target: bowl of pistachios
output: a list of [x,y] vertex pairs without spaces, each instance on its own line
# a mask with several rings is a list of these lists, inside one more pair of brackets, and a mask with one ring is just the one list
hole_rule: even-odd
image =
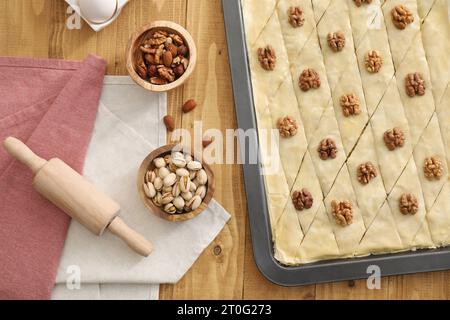
[[146,157],[139,168],[137,185],[140,196],[147,209],[152,213],[166,220],[176,222],[189,220],[195,217],[201,213],[206,209],[214,194],[214,175],[209,165],[203,161],[202,157],[196,155],[191,149],[174,144],[161,147],[155,150]]

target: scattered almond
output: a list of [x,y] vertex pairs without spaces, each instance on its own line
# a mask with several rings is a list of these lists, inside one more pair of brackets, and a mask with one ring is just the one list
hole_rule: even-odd
[[163,120],[166,127],[169,132],[170,132],[174,131],[175,127],[175,122],[172,116],[168,115],[166,116],[165,116]]
[[202,142],[203,148],[205,148],[209,146],[214,140],[213,139],[209,137],[205,137]]
[[196,108],[197,104],[195,100],[191,99],[187,101],[186,101],[183,106],[182,109],[183,112],[186,113],[190,112],[191,111]]
[[166,51],[163,55],[163,62],[166,67],[170,67],[172,65],[173,57],[172,53],[170,51]]

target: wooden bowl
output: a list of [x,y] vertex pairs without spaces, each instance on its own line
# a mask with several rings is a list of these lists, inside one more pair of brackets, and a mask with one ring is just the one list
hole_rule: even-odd
[[139,168],[137,182],[137,186],[139,194],[144,204],[149,211],[162,218],[169,221],[176,222],[189,220],[197,216],[207,208],[213,196],[215,189],[215,184],[214,175],[209,165],[203,161],[202,156],[196,156],[193,151],[187,151],[183,149],[183,154],[189,154],[196,160],[202,163],[203,167],[207,174],[208,178],[206,195],[201,205],[195,210],[187,213],[170,215],[161,208],[155,205],[146,195],[143,188],[146,172],[155,168],[153,161],[154,159],[165,156],[172,153],[172,150],[180,145],[175,144],[171,144],[162,147],[155,150],[146,157]]
[[[126,63],[127,69],[132,79],[140,86],[150,91],[157,92],[164,92],[172,90],[183,84],[191,75],[194,71],[197,59],[197,49],[194,40],[187,30],[175,23],[168,21],[155,21],[151,23],[140,27],[132,36],[129,41],[126,53]],[[146,80],[141,78],[135,70],[135,62],[137,55],[141,53],[139,48],[143,38],[147,33],[157,32],[155,31],[162,30],[171,33],[177,34],[182,37],[189,51],[189,65],[182,76],[173,82],[163,85],[155,85]]]

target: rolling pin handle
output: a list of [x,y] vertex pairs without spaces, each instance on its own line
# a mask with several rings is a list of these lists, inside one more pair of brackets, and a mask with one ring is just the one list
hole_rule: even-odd
[[129,227],[120,217],[116,217],[107,228],[111,231],[110,232],[122,239],[130,248],[141,256],[148,257],[152,251],[152,247],[151,243],[147,241],[144,237]]
[[9,154],[20,162],[28,167],[35,173],[36,173],[43,167],[47,164],[47,161],[43,159],[38,156],[29,148],[21,141],[13,137],[7,137],[3,143],[4,147]]

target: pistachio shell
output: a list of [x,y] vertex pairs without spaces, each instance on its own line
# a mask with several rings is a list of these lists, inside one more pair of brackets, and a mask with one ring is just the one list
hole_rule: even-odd
[[162,158],[157,158],[153,160],[155,167],[158,168],[165,167],[166,165],[166,163],[164,159]]
[[162,193],[172,193],[173,187],[171,186],[167,186],[169,187],[163,187],[162,191],[164,192]]
[[186,206],[188,207],[192,210],[196,210],[201,204],[202,203],[202,199],[197,195],[198,196],[194,196],[191,200],[187,202]]
[[198,186],[199,185],[206,185],[207,181],[208,181],[208,177],[205,170],[204,171],[203,169],[198,172],[195,180]]
[[159,176],[161,179],[165,179],[170,173],[169,169],[166,167],[161,167],[159,170]]
[[162,201],[162,197],[161,193],[158,192],[154,198],[152,200],[155,205],[159,207],[161,207],[162,206],[161,201]]
[[185,200],[180,196],[176,197],[173,201],[174,206],[179,210],[182,210],[184,208],[185,204]]
[[184,160],[184,156],[183,153],[179,152],[173,152],[172,155],[172,160],[177,158],[178,159],[183,158]]
[[195,180],[194,182],[191,182],[190,187],[190,191],[194,193],[195,193],[197,189],[197,185],[195,184]]
[[193,157],[189,154],[185,154],[184,157],[187,163],[190,163],[188,162],[193,161]]
[[147,197],[151,199],[156,196],[156,190],[154,186],[151,182],[146,182],[148,183],[144,183],[143,186],[144,191]]
[[194,161],[190,161],[187,165],[188,169],[190,170],[197,171],[201,169],[202,169],[202,164],[200,162],[193,160]]
[[172,189],[172,194],[174,197],[178,197],[181,193],[179,182],[177,181],[174,185]]
[[153,184],[154,184],[154,186],[157,191],[161,191],[163,187],[163,181],[160,177],[156,177]]
[[204,199],[206,195],[207,191],[206,186],[203,185],[198,187],[195,193],[195,195],[197,195],[201,197],[201,199]]
[[174,199],[174,198],[171,193],[166,193],[162,195],[161,202],[162,205],[165,205],[172,202]]
[[167,213],[171,214],[175,214],[177,210],[173,203],[169,203],[165,205],[164,210]]
[[185,176],[189,176],[190,175],[189,171],[183,168],[180,168],[176,170],[176,174],[181,177]]
[[182,193],[181,194],[182,198],[186,201],[188,201],[192,199],[193,198],[193,194],[190,192],[184,192]]
[[183,158],[174,158],[173,160],[172,158],[172,162],[176,167],[180,168],[182,168],[186,167],[186,160]]
[[156,177],[156,173],[155,175],[154,171],[147,171],[145,178],[145,182],[149,182],[153,183]]
[[169,187],[167,186],[172,186],[176,183],[177,179],[177,177],[175,173],[170,173],[169,175],[164,178],[164,186]]
[[190,171],[189,178],[190,176],[191,181],[192,181],[196,178],[197,172],[198,171]]
[[180,181],[179,179],[180,184],[179,182],[181,192],[188,192],[190,190],[190,186],[191,182],[189,177],[185,176],[183,177],[181,177]]

